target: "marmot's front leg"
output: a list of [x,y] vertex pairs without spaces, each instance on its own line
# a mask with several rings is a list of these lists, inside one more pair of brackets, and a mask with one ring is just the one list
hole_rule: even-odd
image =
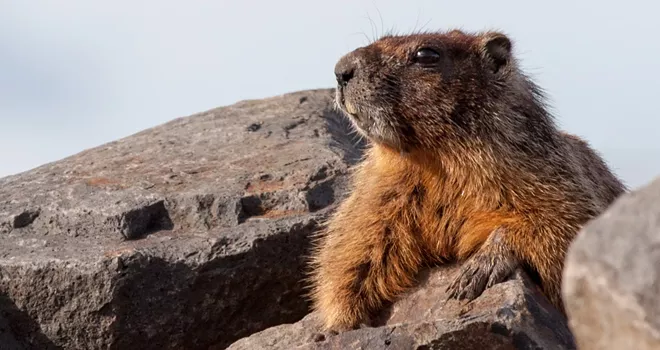
[[507,234],[505,229],[498,228],[491,233],[486,241],[461,267],[457,276],[447,288],[448,295],[448,299],[452,298],[461,300],[465,299],[470,301],[481,295],[486,289],[491,287],[495,284],[502,282],[512,274],[518,266],[518,261],[513,252],[504,239],[503,235]]
[[324,235],[320,239],[313,259],[312,288],[312,297],[315,309],[319,311],[326,330],[342,331],[358,327],[362,324],[369,324],[372,316],[387,302],[392,301],[401,293],[413,285],[417,273],[422,263],[421,259],[423,255],[415,237],[403,227],[390,227],[381,221],[370,219],[359,213],[345,210],[334,218]]
[[574,236],[574,232],[571,227],[560,222],[549,222],[545,223],[538,219],[535,225],[531,225],[528,220],[518,220],[510,221],[501,229],[494,230],[478,251],[463,264],[461,272],[448,289],[450,297],[468,299],[472,300],[480,295],[486,288],[503,281],[518,267],[523,263],[526,270],[535,272],[539,285],[550,302],[559,310],[565,314],[560,290],[564,256]]

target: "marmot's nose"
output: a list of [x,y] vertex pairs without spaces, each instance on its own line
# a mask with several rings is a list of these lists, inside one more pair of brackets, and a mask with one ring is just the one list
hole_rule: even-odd
[[337,82],[341,86],[346,86],[350,80],[354,77],[355,71],[357,67],[355,58],[350,54],[341,58],[337,63],[334,70]]

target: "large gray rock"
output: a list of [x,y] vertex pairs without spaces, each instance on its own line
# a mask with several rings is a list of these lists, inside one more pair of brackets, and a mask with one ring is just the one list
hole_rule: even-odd
[[524,349],[547,350],[575,349],[573,339],[563,316],[553,308],[525,273],[518,273],[510,280],[487,289],[480,297],[469,303],[450,300],[445,303],[446,295],[445,290],[458,270],[455,265],[435,268],[421,277],[421,283],[378,316],[375,326],[341,333],[335,335],[321,332],[318,314],[312,313],[297,323],[276,326],[239,340],[230,346],[229,350],[298,350],[325,349],[366,350],[387,349],[391,350],[430,349],[462,350],[467,349]]
[[637,350],[660,349],[660,178],[646,186],[622,196],[600,216],[586,225],[572,245],[567,256],[563,280],[563,294],[571,327],[581,350],[633,349]]
[[345,192],[347,168],[358,160],[362,152],[345,119],[333,112],[331,89],[293,93],[257,101],[246,101],[177,120],[0,181],[0,311],[27,349],[188,349],[223,348],[237,339],[270,326],[299,320],[309,311],[301,280],[309,237]]

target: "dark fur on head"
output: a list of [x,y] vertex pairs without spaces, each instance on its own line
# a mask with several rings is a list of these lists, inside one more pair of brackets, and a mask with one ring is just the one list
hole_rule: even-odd
[[[518,69],[511,40],[504,34],[492,31],[474,35],[455,30],[443,34],[426,33],[403,36],[386,36],[372,44],[349,53],[338,62],[336,69],[338,75],[351,73],[350,84],[341,84],[337,90],[337,101],[340,107],[354,122],[359,132],[374,141],[382,143],[403,152],[437,150],[460,152],[462,148],[478,143],[490,145],[504,144],[525,151],[545,152],[545,148],[555,143],[553,118],[545,111],[542,91]],[[542,138],[546,141],[541,149],[534,149],[528,137]],[[422,55],[435,57],[418,57]]]

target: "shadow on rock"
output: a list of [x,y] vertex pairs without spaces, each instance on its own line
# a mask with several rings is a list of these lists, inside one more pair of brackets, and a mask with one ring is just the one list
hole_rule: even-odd
[[316,227],[316,221],[303,225],[294,226],[289,234],[282,234],[255,241],[253,249],[246,253],[213,259],[197,267],[181,262],[174,262],[142,253],[136,254],[122,260],[120,276],[117,282],[111,307],[105,311],[117,316],[111,330],[114,338],[112,349],[138,348],[145,349],[205,349],[212,345],[214,349],[222,349],[237,339],[278,324],[296,322],[309,312],[308,300],[303,297],[304,256],[309,245],[309,236]]
[[0,297],[0,349],[5,350],[20,350],[37,349],[52,350],[61,349],[49,340],[41,330],[40,325],[26,313],[20,310],[6,295],[2,294]]

